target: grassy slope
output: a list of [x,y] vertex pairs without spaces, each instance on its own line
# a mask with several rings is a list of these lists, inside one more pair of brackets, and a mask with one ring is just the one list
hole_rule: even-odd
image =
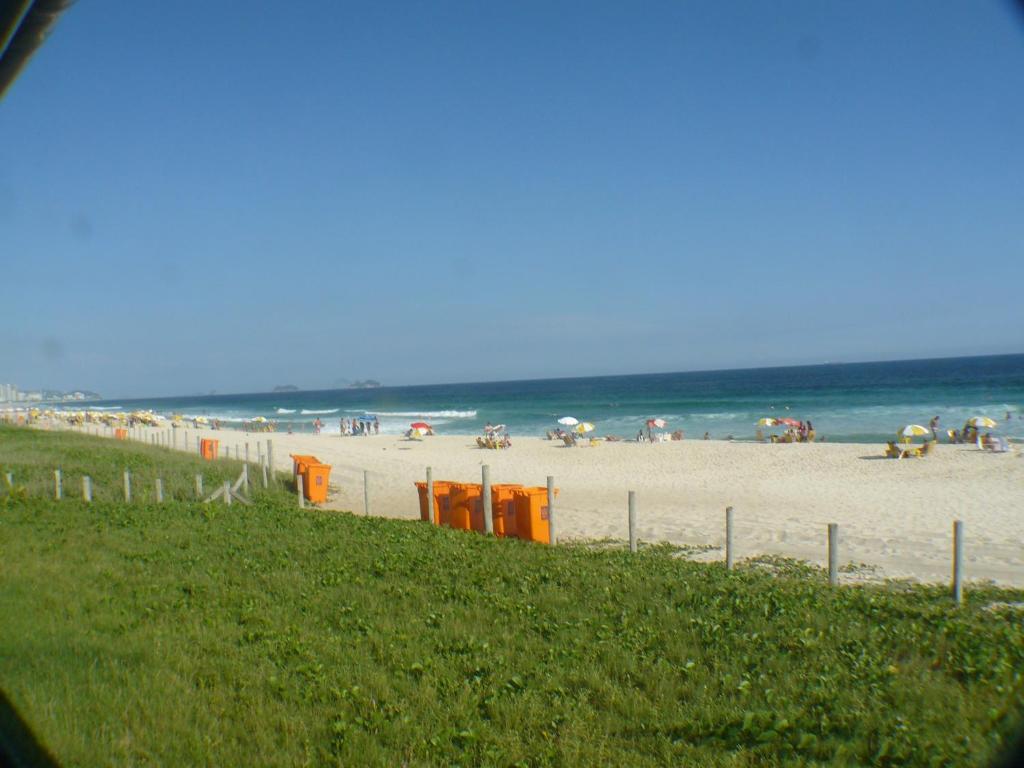
[[[190,457],[76,435],[37,433],[0,427],[0,469],[12,469],[29,489],[0,499],[0,685],[66,765],[123,764],[294,765],[298,764],[639,765],[985,764],[1021,710],[1024,633],[1020,620],[978,609],[992,599],[1021,600],[1021,593],[973,590],[969,607],[954,611],[942,589],[827,588],[820,573],[796,567],[774,578],[753,566],[734,572],[678,560],[664,547],[636,554],[571,547],[554,549],[405,523],[295,509],[290,494],[265,494],[254,507],[115,502],[121,467],[131,461],[141,487],[160,464],[184,498],[197,469],[211,470]],[[59,460],[72,488],[85,465],[109,499],[87,506],[77,500],[45,501]]]

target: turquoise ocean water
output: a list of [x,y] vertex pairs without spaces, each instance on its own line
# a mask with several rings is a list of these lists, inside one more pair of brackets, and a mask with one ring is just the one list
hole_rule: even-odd
[[757,419],[770,416],[812,420],[819,435],[833,441],[864,442],[888,439],[899,426],[909,423],[926,424],[937,415],[943,427],[961,426],[970,416],[986,415],[998,421],[1000,433],[1024,441],[1024,355],[1000,356],[622,376],[337,390],[106,401],[98,404],[102,408],[151,409],[159,413],[220,418],[228,427],[260,415],[277,421],[279,430],[310,431],[317,416],[325,423],[325,431],[338,433],[340,419],[368,413],[378,415],[385,433],[400,433],[416,420],[429,421],[439,434],[478,434],[485,423],[506,424],[512,435],[540,435],[556,426],[556,418],[569,415],[595,424],[597,434],[635,435],[649,417],[666,418],[669,429],[683,429],[688,437],[753,438]]

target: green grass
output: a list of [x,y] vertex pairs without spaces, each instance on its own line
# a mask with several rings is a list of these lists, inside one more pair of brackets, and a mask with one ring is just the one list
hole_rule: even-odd
[[[1021,601],[1021,591],[973,588],[964,607],[954,609],[945,589],[874,586],[831,590],[817,569],[776,561],[773,574],[749,564],[735,572],[679,559],[669,547],[651,547],[636,555],[613,548],[539,546],[395,521],[297,509],[290,492],[258,493],[253,507],[115,501],[122,467],[130,462],[139,477],[181,473],[184,500],[196,470],[238,475],[234,463],[219,470],[186,455],[81,436],[0,427],[0,471],[11,470],[27,487],[0,498],[0,684],[53,753],[66,765],[682,765],[715,766],[822,765],[986,765],[1024,711],[1024,630],[1019,616],[984,609],[990,601]],[[89,506],[74,498],[52,501],[52,468],[59,463],[71,477],[85,470],[115,491]]]

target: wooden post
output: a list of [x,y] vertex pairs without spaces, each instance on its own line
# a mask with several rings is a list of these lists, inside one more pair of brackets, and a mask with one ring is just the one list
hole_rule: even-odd
[[637,510],[636,509],[636,493],[632,490],[628,492],[628,524],[629,550],[633,553],[637,552],[636,519]]
[[172,440],[171,448],[176,450],[177,446],[177,431],[174,427],[171,430],[171,442]]
[[828,526],[828,568],[829,582],[830,586],[838,586],[838,556],[839,536],[838,525],[831,522]]
[[273,442],[269,439],[266,441],[267,469],[270,482],[272,483],[274,479]]
[[257,454],[258,464],[263,465],[264,461],[262,443],[257,440]]
[[230,506],[232,502],[232,494],[229,481],[224,481],[223,488],[223,495],[227,506]]
[[726,566],[727,570],[732,570],[734,566],[734,509],[731,505],[726,508],[726,540],[725,544],[726,552]]
[[6,482],[9,487],[13,487],[14,482],[12,477],[14,477],[13,472],[5,472]]
[[195,475],[195,489],[196,495],[198,499],[202,499],[203,493],[203,475],[200,473]]
[[155,481],[156,503],[163,503],[164,499],[163,490],[163,485],[162,478],[157,477]]
[[82,488],[83,500],[87,502],[92,502],[92,484],[90,476],[82,476]]
[[55,500],[60,500],[62,497],[62,474],[60,468],[54,470],[54,490]]
[[484,519],[485,533],[492,536],[494,531],[491,487],[489,465],[482,465],[482,502]]
[[131,474],[130,470],[124,469],[123,482],[125,502],[131,502]]
[[196,439],[196,452],[201,454],[201,439],[202,441],[201,435],[197,434]]
[[364,470],[363,472],[364,486],[364,512],[367,517],[370,513],[369,497],[368,482],[368,471]]
[[952,588],[953,598],[956,604],[962,604],[963,598],[963,587],[962,583],[963,575],[963,521],[955,520],[953,526],[954,549],[953,554],[953,579]]
[[302,476],[297,473],[294,477],[298,501],[298,505],[300,509],[305,507],[305,503],[303,491],[303,483]]
[[250,461],[250,457],[249,444],[247,441],[245,444],[245,453],[244,451],[245,461],[247,465]]
[[249,481],[249,465],[247,462],[243,464],[242,474],[243,478],[243,482],[242,486],[244,490],[244,493],[248,496],[250,492]]
[[555,507],[555,501],[554,480],[553,476],[547,476],[547,495],[548,511],[549,533],[549,544],[553,546],[557,543]]
[[265,464],[261,464],[262,476],[262,483],[264,489],[268,488],[269,483],[268,480],[268,475],[267,468]]
[[[427,516],[427,522],[431,525],[435,523],[434,516],[434,498],[433,487],[432,468],[427,466],[426,471],[426,492],[428,509]],[[438,520],[435,522],[439,523],[441,521]]]

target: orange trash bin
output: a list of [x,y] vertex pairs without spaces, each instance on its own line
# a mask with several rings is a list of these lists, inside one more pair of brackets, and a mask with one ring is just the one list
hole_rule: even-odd
[[521,484],[495,484],[491,486],[493,525],[494,535],[500,537],[516,537],[515,509],[515,499],[511,491],[524,488]]
[[481,493],[482,489],[480,484],[466,483],[450,483],[450,490],[451,507],[449,524],[453,528],[464,530],[475,530],[484,531]]
[[293,460],[293,477],[297,475],[304,474],[306,464],[319,463],[317,457],[310,455],[290,454],[290,456]]
[[302,465],[301,475],[303,486],[303,493],[306,499],[313,503],[324,503],[327,499],[329,480],[331,465],[324,464],[317,462],[310,462]]
[[119,440],[127,440],[127,429],[123,428],[116,428],[114,432],[115,438]]
[[201,439],[200,450],[202,457],[207,460],[214,460],[218,458],[219,448],[219,441],[212,439]]
[[[516,536],[521,539],[547,544],[550,542],[550,536],[548,508],[546,487],[527,487],[519,489],[513,489],[511,493],[515,501],[515,512]],[[554,495],[558,494],[557,488]]]
[[[433,481],[433,516],[432,525],[450,525],[451,502],[450,491],[450,481]],[[426,482],[416,482],[415,485],[418,491],[420,506],[420,518],[423,522],[428,520],[427,486]]]

